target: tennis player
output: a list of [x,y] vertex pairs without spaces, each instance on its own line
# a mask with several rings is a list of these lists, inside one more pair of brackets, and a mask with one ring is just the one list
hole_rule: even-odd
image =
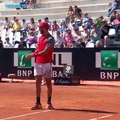
[[48,98],[47,102],[46,109],[53,109],[52,102],[51,104],[52,90],[52,85],[51,81],[52,73],[52,56],[54,49],[54,43],[55,43],[54,39],[50,34],[48,30],[49,28],[49,26],[47,22],[41,22],[39,25],[39,29],[42,35],[41,36],[38,41],[38,49],[34,52],[25,56],[25,58],[31,59],[29,58],[35,57],[36,60],[34,68],[34,75],[36,79],[36,102],[35,106],[31,108],[32,110],[41,109],[42,109],[41,100],[40,98],[41,94],[41,85],[42,77],[44,77],[46,81],[47,89],[47,94]]

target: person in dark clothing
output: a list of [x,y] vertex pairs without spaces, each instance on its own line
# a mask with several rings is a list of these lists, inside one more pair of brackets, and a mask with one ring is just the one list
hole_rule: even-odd
[[110,18],[110,23],[112,23],[116,18],[116,14],[119,13],[115,10],[113,13],[113,14]]
[[26,43],[27,42],[25,42],[23,37],[20,38],[20,44],[19,42],[18,48],[27,48]]
[[108,25],[106,20],[104,20],[102,21],[101,32],[101,38],[103,42],[103,46],[106,47],[107,47],[108,41],[108,37],[109,29],[112,28]]
[[74,9],[74,14],[80,18],[81,18],[82,14],[82,10],[77,6],[75,4]]

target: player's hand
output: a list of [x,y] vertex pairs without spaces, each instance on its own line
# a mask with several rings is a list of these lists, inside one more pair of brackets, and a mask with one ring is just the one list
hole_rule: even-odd
[[32,54],[27,54],[29,55],[25,55],[25,58],[30,59],[35,56]]

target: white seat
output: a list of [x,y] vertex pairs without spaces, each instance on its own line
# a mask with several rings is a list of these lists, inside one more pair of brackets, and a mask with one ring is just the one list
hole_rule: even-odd
[[116,32],[114,28],[111,28],[109,31],[108,35],[111,36],[115,36]]

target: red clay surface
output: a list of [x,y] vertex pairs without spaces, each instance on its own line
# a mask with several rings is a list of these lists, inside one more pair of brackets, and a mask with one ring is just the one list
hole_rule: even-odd
[[120,86],[114,86],[110,85],[110,86],[93,85],[89,85],[71,86],[57,86],[53,85],[53,99],[52,99],[55,110],[46,110],[45,108],[47,96],[46,95],[46,86],[42,86],[42,92],[41,101],[43,108],[43,110],[33,110],[29,109],[34,105],[35,101],[35,82],[23,82],[19,83],[1,82],[0,85],[0,120],[120,120]]

